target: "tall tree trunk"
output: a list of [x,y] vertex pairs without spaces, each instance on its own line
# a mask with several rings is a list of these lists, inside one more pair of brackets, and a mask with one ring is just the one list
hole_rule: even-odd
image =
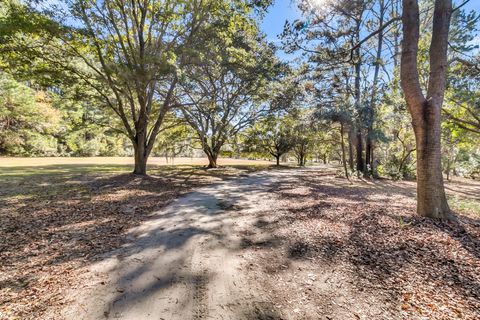
[[[361,81],[362,77],[361,73],[362,61],[361,48],[359,45],[355,50],[355,61],[354,68],[355,72],[354,89],[354,95],[356,115],[357,118],[355,123],[356,125],[356,169],[359,176],[361,171],[363,173],[365,169],[363,157],[363,140],[362,131],[364,123],[364,111],[362,106]],[[360,39],[360,30],[362,21],[362,17],[363,11],[356,20],[355,18],[356,23],[355,36],[355,43],[359,43]]]
[[450,218],[450,211],[445,194],[441,162],[441,108],[443,103],[446,79],[447,61],[448,35],[452,10],[452,0],[436,0],[434,12],[432,38],[430,46],[430,73],[427,96],[424,96],[420,85],[417,62],[419,34],[419,13],[418,0],[403,0],[403,12],[402,16],[404,37],[402,46],[401,69],[401,85],[405,95],[415,133],[417,154],[417,213],[424,216],[435,218]]
[[280,156],[282,156],[278,154],[276,155],[275,156],[276,162],[276,166],[279,166],[280,164]]
[[372,144],[370,148],[370,154],[371,160],[370,158],[371,166],[371,173],[374,178],[378,178],[377,165],[375,164],[379,163],[375,161],[375,147],[372,142]]
[[372,142],[373,125],[375,118],[376,100],[378,89],[378,82],[380,67],[383,44],[384,33],[383,32],[384,18],[386,9],[384,0],[380,0],[379,7],[380,5],[379,22],[378,27],[380,31],[378,36],[377,49],[373,81],[372,86],[372,93],[370,103],[368,107],[367,114],[367,132],[366,136],[365,159],[366,165],[364,169],[364,174],[367,176],[373,175],[373,140]]
[[350,170],[353,171],[354,169],[354,165],[353,146],[353,141],[354,137],[353,130],[353,126],[351,125],[348,132],[348,144],[349,160],[348,158]]
[[[393,29],[393,63],[394,73],[396,69],[397,70],[398,70],[400,58],[400,38],[401,30],[400,32],[401,27],[396,25]],[[400,12],[400,1],[391,1],[391,11],[392,16],[396,17],[399,16]],[[399,85],[398,81],[394,81],[393,84],[393,90],[395,91],[399,89]],[[397,75],[396,73],[393,75]]]
[[[447,218],[450,212],[445,195],[442,171],[441,159],[440,124],[440,113],[441,107],[434,105],[431,100],[427,105],[425,112],[424,118],[421,125],[416,125],[415,131],[417,154],[417,213],[427,216],[437,218]],[[416,107],[421,109],[421,106]]]
[[362,133],[360,129],[357,129],[356,136],[356,169],[358,173],[359,174],[364,172],[365,166],[364,168],[363,151],[363,140]]
[[343,122],[340,122],[340,130],[341,140],[342,158],[342,163],[343,165],[346,178],[349,179],[348,169],[347,167],[345,150],[344,133],[344,127]]

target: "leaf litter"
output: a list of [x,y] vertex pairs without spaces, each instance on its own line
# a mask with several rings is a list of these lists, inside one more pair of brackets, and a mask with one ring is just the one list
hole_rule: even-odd
[[[310,171],[292,181],[278,183],[272,190],[271,209],[263,214],[270,217],[270,223],[257,226],[260,230],[252,230],[252,234],[267,234],[281,244],[276,246],[246,248],[252,280],[262,284],[266,294],[284,319],[480,319],[480,212],[456,211],[457,221],[438,221],[417,216],[415,212],[415,186],[413,182],[398,182],[386,180],[370,181],[356,180],[351,183],[334,175],[327,176]],[[471,182],[470,195],[480,195],[480,183]],[[462,190],[462,181],[448,184],[450,190]],[[255,243],[254,236],[248,240]]]

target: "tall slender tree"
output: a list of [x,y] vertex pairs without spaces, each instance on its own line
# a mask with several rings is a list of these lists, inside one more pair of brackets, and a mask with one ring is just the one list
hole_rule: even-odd
[[372,89],[370,101],[367,103],[365,115],[366,121],[366,138],[365,155],[366,167],[364,171],[368,175],[373,175],[375,170],[374,167],[374,156],[373,152],[374,148],[373,143],[374,143],[373,134],[374,136],[373,127],[375,118],[377,101],[379,90],[379,75],[382,62],[382,52],[384,45],[384,32],[383,27],[387,9],[387,6],[384,0],[379,0],[378,24],[376,27],[380,30],[378,33],[377,46],[374,64],[375,65],[372,83]]

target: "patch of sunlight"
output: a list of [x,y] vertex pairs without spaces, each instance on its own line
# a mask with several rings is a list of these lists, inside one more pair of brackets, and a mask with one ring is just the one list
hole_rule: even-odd
[[454,196],[450,197],[449,197],[448,201],[450,206],[453,210],[457,210],[459,211],[473,213],[479,215],[480,215],[480,201],[472,199],[467,199],[461,198]]

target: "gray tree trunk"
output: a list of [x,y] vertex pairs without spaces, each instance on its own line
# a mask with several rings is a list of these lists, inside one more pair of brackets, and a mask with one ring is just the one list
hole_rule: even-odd
[[372,94],[370,104],[368,105],[367,116],[367,120],[368,122],[366,138],[365,155],[365,160],[366,164],[365,171],[365,175],[370,176],[374,176],[374,172],[373,141],[372,137],[373,125],[375,117],[376,102],[376,98],[378,90],[378,82],[380,67],[380,63],[383,47],[383,43],[384,33],[382,29],[384,24],[384,18],[386,9],[384,0],[380,0],[379,6],[380,6],[379,20],[379,24],[378,28],[381,30],[378,36],[377,49],[374,74],[372,86]]
[[353,146],[353,141],[354,137],[353,132],[353,125],[351,125],[349,130],[348,131],[348,146],[349,160],[348,158],[349,164],[348,162],[351,171],[355,170],[354,169],[354,165]]
[[342,158],[342,162],[344,170],[345,175],[348,180],[349,178],[348,169],[347,167],[345,150],[344,133],[344,127],[343,122],[340,122],[340,132],[341,140]]

